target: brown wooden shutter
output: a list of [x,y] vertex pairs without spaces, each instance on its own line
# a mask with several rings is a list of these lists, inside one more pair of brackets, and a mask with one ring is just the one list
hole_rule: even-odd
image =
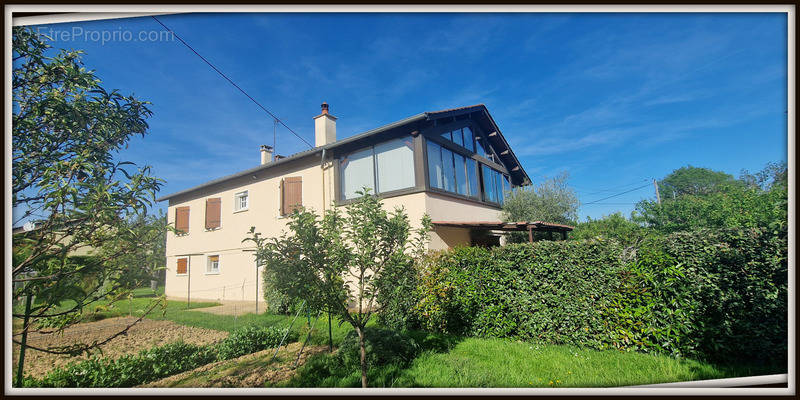
[[187,259],[185,258],[180,258],[178,259],[177,260],[177,274],[186,274],[187,272]]
[[221,225],[221,198],[210,198],[206,200],[205,229],[218,229]]
[[291,214],[294,210],[302,205],[302,177],[287,177],[282,180],[281,185],[281,215],[286,215]]
[[184,234],[188,233],[189,225],[189,213],[190,209],[187,205],[183,207],[177,207],[176,209],[175,226],[179,233]]

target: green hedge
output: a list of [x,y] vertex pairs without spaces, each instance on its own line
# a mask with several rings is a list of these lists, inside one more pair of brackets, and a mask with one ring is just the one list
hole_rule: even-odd
[[459,248],[431,255],[422,262],[416,288],[402,294],[414,305],[408,318],[381,317],[389,321],[420,321],[404,328],[422,328],[453,334],[488,337],[508,337],[548,343],[581,345],[601,349],[612,348],[688,356],[716,361],[735,359],[766,361],[786,358],[787,322],[787,246],[785,232],[766,232],[755,228],[717,231],[705,230],[648,238],[637,248],[623,248],[616,241],[599,239],[580,241],[541,242],[492,248]]

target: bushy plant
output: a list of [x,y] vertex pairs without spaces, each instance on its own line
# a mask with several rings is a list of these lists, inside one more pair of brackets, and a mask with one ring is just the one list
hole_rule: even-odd
[[599,219],[592,219],[587,216],[587,220],[576,225],[574,230],[569,233],[569,238],[575,240],[582,240],[600,237],[608,239],[613,239],[619,242],[624,246],[635,246],[639,244],[648,236],[656,233],[633,221],[628,219],[619,212],[602,217]]
[[212,346],[201,346],[178,342],[143,350],[135,355],[126,355],[115,360],[107,357],[95,357],[52,370],[40,380],[29,377],[25,381],[25,386],[36,387],[130,387],[149,382],[201,366],[217,360],[217,350]]
[[[218,354],[219,360],[224,360],[234,358],[270,348],[277,347],[283,337],[287,333],[287,328],[248,326],[234,331],[217,345]],[[296,340],[298,335],[294,332],[290,332],[286,339],[290,342]]]
[[[410,337],[393,330],[370,327],[365,329],[366,360],[369,367],[391,364],[407,365],[412,361],[419,348],[418,344]],[[350,331],[339,347],[337,355],[346,367],[356,367],[360,365],[360,356],[359,339],[356,331]]]
[[264,273],[263,287],[264,298],[268,311],[274,314],[288,315],[297,310],[298,302],[291,299],[286,295],[275,289],[274,285],[271,283],[273,278],[268,275],[272,272],[267,268]]

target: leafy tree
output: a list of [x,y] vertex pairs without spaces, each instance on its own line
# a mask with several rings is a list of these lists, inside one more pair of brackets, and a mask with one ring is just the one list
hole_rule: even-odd
[[720,191],[726,186],[739,184],[732,175],[719,171],[715,171],[705,168],[700,168],[689,165],[675,170],[660,181],[658,183],[659,193],[662,200],[675,198],[686,195],[706,195]]
[[367,388],[367,364],[365,342],[365,328],[373,313],[380,311],[383,305],[378,301],[379,293],[390,290],[396,278],[412,268],[413,256],[424,250],[431,224],[428,217],[423,218],[420,229],[413,230],[402,207],[388,213],[378,198],[364,189],[359,199],[346,206],[343,213],[334,207],[320,216],[310,210],[298,209],[289,218],[288,231],[276,238],[262,238],[253,226],[250,231],[252,236],[244,239],[255,243],[257,260],[269,270],[270,285],[291,299],[303,299],[311,309],[330,312],[354,327],[359,339],[362,386]]
[[[507,194],[503,207],[502,218],[505,222],[540,221],[564,224],[574,224],[578,219],[577,211],[580,203],[574,190],[567,185],[569,174],[565,171],[556,176],[543,181],[535,186],[525,186]],[[527,234],[511,234],[511,240],[516,242],[527,241]]]
[[112,249],[121,243],[125,244],[135,240],[139,245],[129,252],[121,252],[120,256],[108,262],[122,268],[127,265],[138,267],[140,274],[140,279],[143,284],[151,280],[155,280],[163,284],[165,278],[164,274],[166,257],[166,234],[168,230],[166,214],[160,209],[158,214],[137,213],[122,221],[117,231],[118,235],[114,241],[105,242],[103,245],[106,252],[114,252]]
[[779,186],[786,186],[788,183],[788,171],[786,162],[769,162],[761,171],[751,174],[745,168],[741,171],[739,179],[745,183],[748,187],[757,188],[764,190],[768,190],[776,188]]
[[[125,255],[135,253],[143,238],[139,233],[126,229],[126,219],[151,205],[162,181],[150,175],[150,167],[134,169],[134,163],[114,160],[115,154],[126,145],[133,135],[146,135],[148,126],[145,121],[151,114],[146,102],[104,89],[95,75],[83,67],[80,51],[55,51],[31,29],[16,26],[13,30],[12,117],[12,206],[21,213],[15,216],[15,224],[23,220],[36,222],[36,229],[12,238],[15,251],[11,273],[15,286],[14,297],[26,299],[24,308],[16,307],[13,316],[24,320],[22,330],[12,340],[21,345],[18,381],[21,376],[25,348],[27,333],[45,325],[56,326],[51,332],[56,333],[79,320],[89,304],[102,298],[113,300],[124,296],[140,282],[140,269],[119,261]],[[106,339],[64,347],[35,349],[60,354],[74,354],[87,351],[126,331],[129,327]],[[77,262],[67,255],[83,245],[99,249],[92,262]],[[86,276],[94,276],[89,285]]]
[[[694,193],[685,193],[675,199],[662,197],[661,205],[653,200],[644,200],[638,203],[635,210],[634,220],[663,233],[692,230],[699,228],[769,228],[776,232],[784,231],[788,221],[788,188],[780,180],[780,173],[774,174],[774,164],[769,164],[764,170],[754,175],[744,175],[742,180],[726,181],[715,184],[713,188]],[[707,181],[704,177],[700,183],[685,182],[685,187],[700,187]],[[770,182],[767,176],[777,176],[778,180]],[[721,176],[725,174],[712,171],[714,176]]]

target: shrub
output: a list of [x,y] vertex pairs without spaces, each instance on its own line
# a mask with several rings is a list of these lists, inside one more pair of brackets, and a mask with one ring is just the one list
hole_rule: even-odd
[[[220,342],[217,346],[220,361],[233,358],[278,346],[281,340],[288,330],[286,328],[248,326],[237,330],[233,332],[225,339]],[[291,331],[286,340],[291,341],[296,340],[297,334]]]
[[272,283],[271,279],[273,279],[271,270],[267,269],[264,274],[263,285],[264,299],[269,311],[274,314],[288,315],[296,311],[297,311],[300,302],[291,300],[288,296],[279,292]]
[[787,232],[780,227],[767,229],[748,228],[715,230],[704,229],[645,238],[638,246],[625,249],[616,241],[603,239],[517,244],[494,248],[458,248],[430,255],[422,261],[415,296],[417,302],[409,311],[426,329],[452,334],[488,337],[508,337],[554,344],[576,344],[601,349],[609,348],[663,353],[719,361],[739,360],[756,361],[785,360],[787,345]]
[[613,214],[607,215],[599,219],[592,219],[587,216],[587,221],[577,224],[572,232],[569,233],[569,238],[575,240],[582,240],[600,237],[617,240],[625,247],[638,245],[649,235],[657,233],[648,229],[633,221],[626,218],[619,212]]
[[[419,347],[413,339],[392,330],[369,327],[364,330],[366,346],[367,363],[369,367],[391,364],[407,365],[414,357]],[[360,365],[360,350],[357,333],[351,330],[341,344],[337,354],[343,365],[353,370]]]
[[40,380],[33,378],[26,379],[25,386],[42,387],[130,387],[149,382],[169,376],[207,364],[216,360],[217,356],[216,350],[211,346],[199,346],[180,342],[176,342],[165,345],[144,350],[135,355],[126,355],[116,360],[108,358],[95,357],[52,370]]

